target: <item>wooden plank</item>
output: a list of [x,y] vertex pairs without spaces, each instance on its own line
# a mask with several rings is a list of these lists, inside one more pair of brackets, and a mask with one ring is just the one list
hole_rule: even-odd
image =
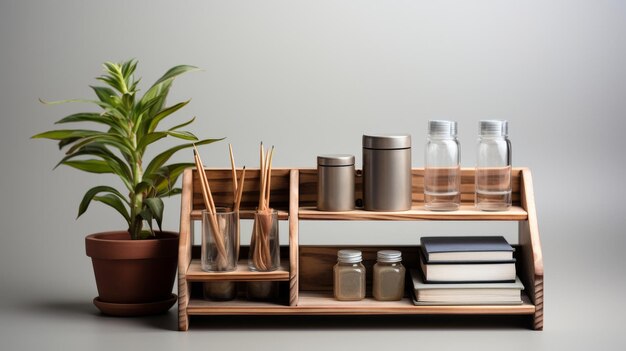
[[289,213],[289,259],[290,263],[289,290],[289,306],[295,306],[298,304],[299,284],[299,258],[299,218],[298,214],[299,208],[299,193],[298,189],[299,179],[299,171],[294,169],[295,170],[291,170],[290,179],[290,190]]
[[[254,210],[241,210],[240,213],[240,219],[254,219]],[[197,209],[191,211],[191,219],[194,220],[201,220],[202,218],[202,211],[205,209]],[[289,217],[289,212],[282,210],[277,210],[278,214],[278,219],[281,220],[287,220]]]
[[535,308],[524,295],[522,305],[474,305],[452,306],[416,306],[407,298],[397,301],[379,301],[369,298],[359,301],[337,301],[329,293],[309,292],[301,291],[298,306],[285,306],[277,303],[240,300],[217,302],[198,299],[191,299],[188,309],[190,315],[373,315],[390,314],[394,315],[409,314],[449,314],[453,315],[464,314],[531,314],[535,313]]
[[192,184],[192,169],[186,169],[183,174],[182,186],[181,205],[178,264],[178,324],[179,330],[184,331],[188,330],[189,320],[187,312],[187,308],[190,297],[190,287],[187,282],[186,278],[186,274],[191,261],[191,249],[192,245],[191,230],[192,223],[190,219],[190,215],[192,203],[192,195],[193,191]]
[[519,275],[526,287],[527,292],[531,301],[535,304],[536,308],[533,318],[533,329],[538,330],[543,330],[543,307],[544,309],[543,292],[544,272],[542,254],[534,197],[532,179],[531,174],[529,169],[522,169],[522,195],[521,202],[528,214],[528,220],[519,222],[519,243],[521,247],[522,263],[521,261],[522,268]]
[[199,259],[193,259],[186,275],[187,282],[199,282],[222,281],[286,281],[290,279],[289,268],[287,263],[281,261],[281,266],[276,271],[262,272],[253,272],[248,269],[247,259],[243,259],[239,260],[236,270],[231,272],[206,272],[201,269],[201,263]]
[[[216,207],[232,207],[233,203],[232,169],[205,169],[205,173],[211,188]],[[271,207],[278,210],[288,211],[289,201],[290,169],[282,169],[272,169],[271,192]],[[242,196],[241,205],[241,210],[254,210],[258,206],[260,173],[258,169],[246,168],[246,177]],[[193,176],[193,189],[197,189],[193,191],[193,210],[201,210],[206,208],[202,197],[197,169],[194,169]],[[240,177],[242,170],[237,170],[237,177]]]
[[528,219],[527,212],[521,206],[512,206],[509,210],[505,211],[490,212],[477,209],[474,205],[463,204],[459,210],[455,211],[434,211],[426,210],[422,204],[418,205],[414,205],[412,209],[407,211],[382,212],[359,210],[340,212],[319,211],[313,207],[302,207],[299,211],[299,218],[309,220],[389,220],[404,221],[427,220],[452,220],[475,221],[495,220],[500,221],[519,221]]
[[[317,199],[317,169],[300,169],[300,207],[315,207]],[[470,205],[474,203],[475,189],[475,168],[462,168],[461,173],[461,203]],[[412,171],[412,201],[414,206],[423,206],[424,201],[424,197],[423,193],[424,189],[424,168],[414,168]],[[522,168],[513,168],[511,176],[512,186],[512,200],[514,204],[519,204],[521,197],[520,188],[521,172]],[[361,171],[357,170],[355,177],[355,199],[362,202],[363,197],[362,192],[362,180]]]

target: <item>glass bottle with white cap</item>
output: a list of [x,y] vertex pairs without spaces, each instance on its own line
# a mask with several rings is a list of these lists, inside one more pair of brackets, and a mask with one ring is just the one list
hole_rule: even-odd
[[365,297],[366,275],[366,270],[362,263],[362,253],[358,250],[338,250],[338,261],[334,268],[334,296],[337,300],[348,301],[356,301],[361,300]]
[[424,201],[426,209],[444,211],[457,210],[460,205],[460,182],[461,178],[460,163],[460,149],[457,137],[457,124],[455,121],[439,120],[432,120],[428,122],[428,129],[429,129],[425,153],[424,194]]
[[482,120],[479,124],[480,133],[478,143],[477,163],[475,180],[476,192],[475,202],[477,207],[482,210],[489,211],[501,211],[506,210],[512,205],[511,164],[511,144],[508,138],[508,122],[504,120]]
[[402,259],[402,255],[400,251],[394,250],[382,250],[377,252],[377,262],[374,266],[373,271],[373,295],[376,300],[383,301],[395,301],[400,300],[404,296],[405,284],[405,268],[401,263]]

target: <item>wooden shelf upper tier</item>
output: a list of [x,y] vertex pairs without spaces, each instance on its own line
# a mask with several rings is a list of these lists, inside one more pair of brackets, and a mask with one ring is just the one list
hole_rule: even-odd
[[301,207],[299,210],[299,218],[311,220],[403,220],[407,221],[418,220],[484,220],[511,221],[518,221],[527,220],[528,216],[527,212],[520,206],[513,206],[507,211],[490,212],[478,210],[472,205],[467,205],[463,204],[459,210],[453,211],[433,211],[427,210],[422,206],[413,206],[411,210],[406,211],[386,212],[382,212],[358,210],[343,212],[335,212],[319,211],[313,207]]
[[274,314],[279,315],[293,314],[302,315],[314,315],[318,314],[325,315],[361,314],[365,315],[386,314],[534,314],[535,306],[529,302],[527,297],[523,295],[523,303],[519,305],[473,305],[451,306],[416,306],[407,298],[397,301],[377,301],[372,298],[351,302],[335,300],[330,294],[322,292],[311,292],[301,291],[299,297],[298,306],[287,306],[269,302],[256,302],[241,300],[237,300],[222,302],[207,301],[202,299],[191,299],[187,308],[188,313],[192,315],[196,314],[205,315],[213,314],[220,315]]
[[247,260],[240,260],[236,270],[231,272],[206,272],[201,269],[201,263],[199,259],[193,259],[185,276],[187,281],[192,282],[228,281],[289,281],[289,260],[281,260],[281,266],[278,270],[267,272],[253,272],[248,269]]

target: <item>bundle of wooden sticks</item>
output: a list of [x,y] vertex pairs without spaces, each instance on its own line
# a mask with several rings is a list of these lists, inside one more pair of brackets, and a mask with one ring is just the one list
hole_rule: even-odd
[[[228,254],[227,239],[225,235],[225,220],[218,220],[217,212],[209,184],[202,161],[196,147],[194,145],[194,158],[200,180],[204,202],[207,210],[209,223],[211,230],[211,234],[216,247],[217,253],[216,261],[217,271],[225,270],[228,265]],[[238,212],[239,210],[244,186],[246,169],[244,165],[240,181],[237,180],[236,172],[236,168],[231,145],[229,143],[229,150],[232,170],[233,186],[233,211]],[[234,245],[235,251],[234,259],[237,260],[239,252],[239,233],[236,233],[235,239],[236,241]]]
[[[273,211],[270,206],[272,161],[274,152],[274,147],[266,151],[261,142],[260,147],[260,182],[259,201],[251,239],[250,254],[251,262],[257,270],[264,271],[272,270],[273,258],[270,243],[270,236],[273,224]],[[278,241],[278,238],[273,239]]]

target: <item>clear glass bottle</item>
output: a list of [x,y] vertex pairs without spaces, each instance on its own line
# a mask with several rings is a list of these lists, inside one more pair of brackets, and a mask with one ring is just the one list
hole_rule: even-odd
[[362,263],[362,255],[361,251],[355,250],[338,250],[338,262],[334,267],[334,296],[337,300],[346,301],[356,301],[361,300],[365,297],[366,275],[366,270]]
[[373,295],[376,300],[383,301],[395,301],[400,300],[404,296],[405,284],[405,275],[406,271],[404,267],[401,263],[402,259],[402,255],[400,251],[392,250],[382,250],[377,252],[377,262],[374,266],[373,271]]
[[429,129],[425,153],[424,194],[424,198],[425,208],[429,210],[446,211],[457,210],[460,205],[460,182],[461,178],[460,165],[460,149],[457,137],[457,123],[454,121],[438,120],[432,120],[427,124]]
[[501,211],[506,210],[512,205],[511,164],[511,144],[508,138],[508,122],[504,120],[482,120],[479,124],[479,128],[480,132],[478,142],[477,164],[475,182],[476,192],[475,201],[477,208],[487,211]]

